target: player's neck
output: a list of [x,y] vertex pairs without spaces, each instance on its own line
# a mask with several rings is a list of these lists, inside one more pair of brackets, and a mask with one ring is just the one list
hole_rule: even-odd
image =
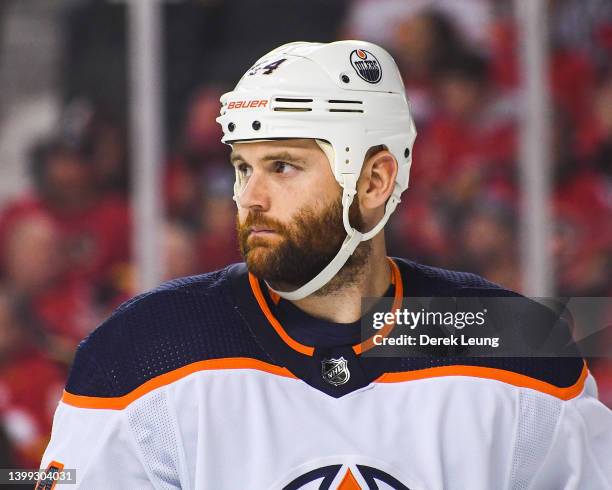
[[[350,284],[333,290],[330,294],[312,295],[300,300],[292,302],[301,310],[312,316],[337,323],[351,323],[357,321],[361,318],[361,302],[363,297],[382,297],[388,288],[391,280],[391,270],[386,256],[385,237],[381,234],[372,240],[371,252],[366,263],[359,273]],[[335,279],[342,281],[341,276]]]

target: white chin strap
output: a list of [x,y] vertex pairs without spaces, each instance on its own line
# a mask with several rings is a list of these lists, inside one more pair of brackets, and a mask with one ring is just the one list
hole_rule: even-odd
[[369,240],[379,233],[400,201],[401,192],[396,184],[393,193],[386,204],[384,215],[372,230],[366,233],[359,232],[350,225],[349,218],[349,210],[356,193],[356,178],[354,174],[343,174],[343,195],[342,199],[343,213],[343,222],[347,235],[339,251],[329,264],[313,278],[301,287],[293,291],[277,291],[266,282],[267,286],[282,298],[293,301],[302,299],[310,295],[324,286],[338,273],[358,246],[360,242]]

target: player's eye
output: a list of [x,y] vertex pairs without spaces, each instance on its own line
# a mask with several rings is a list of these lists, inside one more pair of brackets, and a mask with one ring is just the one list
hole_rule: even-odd
[[245,163],[241,163],[235,166],[238,173],[241,177],[248,177],[251,175],[252,171],[251,167]]
[[285,174],[294,170],[297,170],[295,166],[286,162],[282,161],[275,161],[274,164],[274,172],[278,173]]

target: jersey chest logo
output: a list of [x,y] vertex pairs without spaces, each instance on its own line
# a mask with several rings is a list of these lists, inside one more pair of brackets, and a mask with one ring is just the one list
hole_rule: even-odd
[[322,377],[326,382],[335,386],[339,386],[345,384],[350,378],[350,372],[348,368],[348,361],[343,357],[342,357],[335,359],[337,358],[324,359],[322,362]]
[[391,488],[394,490],[409,490],[411,489],[397,479],[384,471],[373,467],[362,465],[357,465],[350,467],[340,464],[333,464],[326,466],[320,467],[302,474],[283,487],[283,490],[304,490],[313,488],[335,490],[378,490],[381,488]]

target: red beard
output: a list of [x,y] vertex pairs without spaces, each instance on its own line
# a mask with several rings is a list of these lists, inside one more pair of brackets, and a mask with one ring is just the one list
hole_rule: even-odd
[[[244,224],[237,223],[237,227],[240,249],[250,272],[272,284],[277,283],[300,286],[306,283],[328,265],[338,252],[346,236],[342,218],[342,207],[340,202],[336,201],[317,214],[312,208],[303,209],[298,212],[290,225],[286,225],[260,212],[249,212]],[[370,242],[363,242],[345,264],[344,269],[358,270],[366,263],[370,250]],[[351,225],[358,230],[363,229],[363,220],[356,201],[349,211]],[[268,236],[250,236],[252,227],[271,230],[275,233]]]

